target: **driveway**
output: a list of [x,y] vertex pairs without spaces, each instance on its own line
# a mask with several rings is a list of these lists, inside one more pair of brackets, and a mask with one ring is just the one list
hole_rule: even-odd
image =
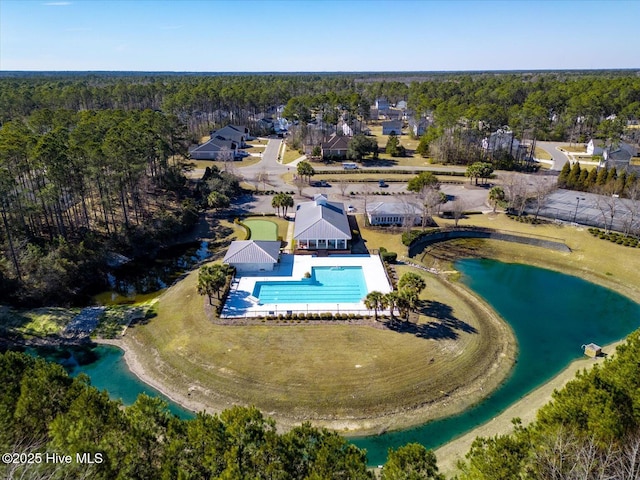
[[551,155],[553,160],[553,164],[551,168],[552,171],[559,171],[563,169],[564,164],[569,161],[569,157],[559,150],[558,147],[565,145],[567,145],[567,142],[555,142],[537,141],[536,146],[544,150]]

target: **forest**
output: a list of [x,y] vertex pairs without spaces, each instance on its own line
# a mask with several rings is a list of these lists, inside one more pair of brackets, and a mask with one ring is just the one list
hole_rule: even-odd
[[[90,385],[86,375],[71,379],[61,366],[22,353],[8,352],[0,355],[0,412],[0,446],[4,452],[30,455],[34,462],[3,462],[0,471],[5,478],[174,479],[374,479],[367,467],[366,454],[336,433],[303,424],[284,434],[277,433],[275,423],[254,408],[234,407],[217,415],[200,413],[192,420],[182,420],[170,414],[162,401],[142,394],[132,406],[124,407]],[[526,426],[514,418],[514,433],[487,438],[478,437],[460,465],[459,480],[566,479],[636,479],[640,477],[640,331],[630,335],[613,356],[580,373],[562,389],[555,392],[552,401],[540,409],[534,422]],[[380,478],[384,480],[443,480],[434,454],[416,443],[390,450]],[[63,455],[89,454],[100,461],[93,464],[74,463],[65,465],[36,461],[48,452]]]
[[[324,123],[337,126],[339,121],[361,125],[369,120],[370,108],[377,98],[386,97],[392,104],[404,99],[417,116],[429,113],[435,121],[421,139],[418,154],[435,155],[440,162],[469,164],[486,160],[478,148],[478,138],[507,124],[521,140],[552,139],[579,143],[594,136],[609,141],[640,132],[625,130],[628,121],[640,119],[640,78],[632,71],[577,71],[569,72],[542,72],[278,74],[249,74],[39,73],[6,72],[0,75],[0,295],[4,302],[22,305],[79,303],[103,277],[109,253],[121,253],[131,257],[152,254],[181,232],[194,225],[214,185],[232,185],[234,191],[223,194],[240,194],[238,179],[222,178],[218,171],[208,178],[204,189],[195,188],[185,179],[189,148],[212,130],[230,124],[246,124],[254,135],[269,133],[259,120],[281,114],[303,133],[307,123],[321,115]],[[527,165],[511,158],[491,158],[493,169],[526,169]]]
[[[335,432],[316,428],[307,423],[282,434],[277,433],[275,423],[253,407],[234,407],[217,415],[201,412],[192,420],[182,420],[168,412],[167,405],[157,398],[141,395],[133,405],[125,408],[89,384],[88,376],[70,378],[61,366],[20,353],[9,352],[0,355],[0,382],[3,386],[0,396],[0,449],[13,455],[0,464],[0,474],[4,478],[78,479],[83,478],[111,480],[202,479],[256,480],[261,479],[336,479],[353,480],[374,478],[367,468],[366,454]],[[435,455],[420,445],[411,444],[392,451],[383,479],[443,479],[437,470]],[[71,464],[44,461],[54,454],[72,456]],[[76,461],[84,453],[95,462],[89,463]]]

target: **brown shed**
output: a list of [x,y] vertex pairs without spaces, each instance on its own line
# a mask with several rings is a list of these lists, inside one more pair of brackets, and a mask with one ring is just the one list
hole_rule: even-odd
[[593,343],[591,343],[587,345],[583,345],[584,352],[587,356],[595,358],[601,355],[602,351],[601,347]]

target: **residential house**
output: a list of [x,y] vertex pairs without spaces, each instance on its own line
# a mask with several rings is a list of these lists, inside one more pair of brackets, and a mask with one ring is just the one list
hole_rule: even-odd
[[403,122],[400,120],[392,120],[390,121],[382,122],[382,135],[389,135],[393,133],[398,136],[402,135],[402,130]]
[[411,132],[415,137],[419,137],[423,135],[426,131],[429,125],[429,121],[423,117],[417,120],[414,118],[410,118],[408,121],[409,128]]
[[520,142],[515,137],[512,131],[507,129],[498,129],[487,137],[482,140],[482,146],[485,151],[492,152],[504,151],[516,157],[520,148]]
[[609,146],[603,149],[603,160],[600,165],[603,166],[608,166],[625,167],[629,165],[632,158],[637,155],[637,149],[633,146],[623,142],[621,142],[617,145],[613,146]]
[[328,201],[327,195],[317,194],[312,202],[305,202],[298,205],[296,211],[294,227],[294,238],[297,249],[320,250],[346,250],[352,237],[347,214],[342,203]]
[[210,140],[201,145],[193,147],[189,150],[190,158],[197,160],[222,160],[220,161],[234,160],[238,155],[238,144],[234,141],[226,139],[220,136],[213,136]]
[[245,148],[246,142],[249,138],[249,130],[246,126],[228,125],[214,132],[211,132],[211,136],[217,136],[222,137],[228,140],[232,140],[238,144],[239,148]]
[[246,240],[244,241],[232,241],[224,258],[223,262],[232,266],[239,272],[253,272],[272,271],[275,265],[279,260],[281,241],[262,241]]
[[377,98],[375,102],[375,107],[379,112],[384,114],[385,112],[389,110],[390,106],[389,101],[385,98]]
[[412,203],[404,202],[378,202],[367,205],[366,212],[370,225],[420,225],[422,221],[422,210],[419,206]]
[[327,139],[321,143],[322,157],[326,159],[342,158],[346,158],[347,154],[348,147],[350,142],[350,138],[346,136],[333,134]]
[[602,155],[603,153],[603,141],[601,140],[591,138],[587,144],[586,151],[587,155]]
[[407,102],[404,100],[402,100],[397,103],[396,108],[403,111],[407,109]]

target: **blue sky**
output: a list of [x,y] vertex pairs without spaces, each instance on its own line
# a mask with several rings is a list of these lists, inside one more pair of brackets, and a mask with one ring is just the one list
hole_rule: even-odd
[[274,1],[268,0],[238,1],[0,0],[0,70],[107,70],[221,72],[304,71],[416,71],[640,68],[640,0],[578,1],[517,1],[358,0]]

